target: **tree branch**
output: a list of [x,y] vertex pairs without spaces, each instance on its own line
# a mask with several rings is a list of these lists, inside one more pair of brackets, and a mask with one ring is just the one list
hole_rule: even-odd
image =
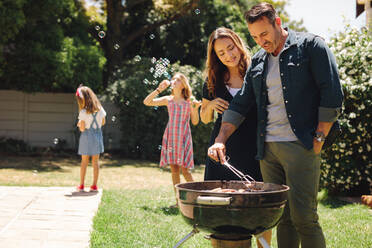
[[139,37],[163,25],[168,24],[184,16],[192,9],[198,4],[199,0],[192,0],[188,5],[181,9],[181,11],[168,18],[152,24],[144,26],[140,29],[133,33],[128,36],[126,40],[122,43],[123,47],[125,47]]

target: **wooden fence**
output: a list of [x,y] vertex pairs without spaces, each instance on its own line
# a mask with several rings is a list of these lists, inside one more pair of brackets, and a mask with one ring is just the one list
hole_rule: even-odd
[[[66,148],[70,148],[77,149],[78,143],[79,132],[76,126],[78,114],[78,109],[74,94],[60,93],[41,93],[31,94],[10,90],[0,90],[0,137],[8,137],[23,140],[32,146],[41,147],[46,147],[64,144]],[[107,102],[101,102],[107,114],[106,119],[106,124],[103,128],[104,140],[106,149],[119,149],[121,135],[119,118],[117,118],[119,111],[113,103]]]

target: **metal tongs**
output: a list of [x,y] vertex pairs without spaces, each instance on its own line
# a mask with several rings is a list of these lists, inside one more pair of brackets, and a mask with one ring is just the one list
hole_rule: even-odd
[[248,174],[246,175],[237,169],[229,163],[228,162],[230,158],[227,155],[225,161],[225,163],[222,164],[227,167],[229,169],[237,176],[243,181],[246,181],[247,183],[255,185],[256,181],[249,175]]

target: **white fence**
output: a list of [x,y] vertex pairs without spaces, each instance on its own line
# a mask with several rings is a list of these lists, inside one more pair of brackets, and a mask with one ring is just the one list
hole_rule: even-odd
[[[77,148],[77,145],[79,133],[76,126],[78,113],[78,109],[74,94],[62,93],[41,93],[31,94],[10,90],[0,90],[0,137],[8,137],[23,140],[32,146],[43,147],[55,146],[55,140],[62,141],[66,141],[66,148]],[[107,113],[106,124],[103,129],[105,144],[105,148],[110,149],[118,149],[120,146],[120,140],[121,136],[119,119],[117,118],[119,111],[113,103],[105,102],[101,102]]]

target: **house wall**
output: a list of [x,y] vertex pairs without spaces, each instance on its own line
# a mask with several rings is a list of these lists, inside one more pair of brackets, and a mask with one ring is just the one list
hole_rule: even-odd
[[[0,90],[0,137],[8,137],[23,140],[32,146],[43,147],[55,146],[55,139],[67,141],[66,148],[70,148],[77,149],[79,132],[76,126],[78,114],[78,109],[74,94],[62,93],[39,93],[31,94],[10,90]],[[121,136],[120,125],[118,118],[112,118],[113,116],[117,117],[119,112],[118,108],[112,102],[101,102],[107,113],[106,120],[106,124],[103,128],[104,140],[106,149],[119,149]]]

